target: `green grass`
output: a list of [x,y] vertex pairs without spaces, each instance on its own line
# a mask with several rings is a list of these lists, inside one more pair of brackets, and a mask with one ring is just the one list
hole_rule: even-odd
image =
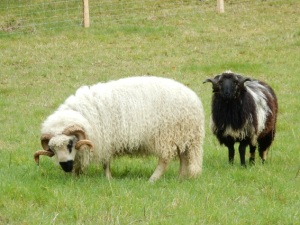
[[[299,135],[300,83],[300,30],[299,23],[300,5],[298,0],[244,2],[228,1],[225,6],[226,14],[214,13],[215,1],[207,1],[196,6],[199,11],[186,7],[184,15],[159,17],[130,21],[131,16],[122,14],[126,23],[121,21],[101,24],[94,23],[89,29],[77,27],[0,35],[0,224],[229,224],[300,224],[300,175],[296,176],[300,166]],[[141,158],[121,157],[113,161],[112,166],[114,179],[110,182],[106,180],[100,165],[91,165],[83,176],[78,177],[67,175],[49,159],[44,157],[39,168],[34,164],[33,153],[39,149],[40,124],[71,94],[81,85],[141,74],[148,74],[174,78],[192,88],[203,101],[206,115],[206,132],[203,174],[195,180],[177,181],[178,161],[172,163],[163,178],[153,185],[147,182],[156,165],[155,157]],[[276,138],[272,146],[267,163],[263,166],[259,164],[245,169],[239,166],[238,154],[234,166],[227,165],[227,148],[218,144],[209,127],[211,96],[211,86],[201,84],[205,79],[228,69],[268,82],[276,91],[279,102],[279,112]]]

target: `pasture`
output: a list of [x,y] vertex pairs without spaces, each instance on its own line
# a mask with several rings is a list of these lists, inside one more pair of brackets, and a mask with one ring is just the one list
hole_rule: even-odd
[[[180,10],[185,14],[168,15],[153,17],[131,19],[131,14],[122,14],[125,20],[108,23],[92,23],[88,30],[79,26],[12,33],[0,32],[0,219],[0,224],[194,224],[294,224],[300,224],[300,164],[299,134],[300,130],[300,87],[300,2],[296,0],[234,1],[226,1],[224,14],[216,14],[215,9],[216,2],[207,0],[196,4],[196,8],[185,7]],[[92,165],[79,177],[66,174],[48,158],[42,156],[39,168],[34,164],[33,153],[40,148],[40,125],[59,105],[81,85],[87,85],[135,75],[155,75],[172,78],[186,85],[196,92],[203,102],[206,119],[206,135],[204,149],[203,173],[195,180],[177,181],[179,162],[175,159],[161,180],[151,185],[147,180],[155,168],[157,161],[154,157],[117,157],[112,163],[113,180],[107,181],[100,165]],[[227,149],[219,144],[210,129],[211,84],[201,84],[207,78],[229,69],[235,72],[265,81],[271,85],[277,94],[279,105],[276,136],[265,165],[261,165],[257,156],[255,166],[241,167],[237,150],[234,165],[228,165]],[[247,160],[250,155],[247,148]]]

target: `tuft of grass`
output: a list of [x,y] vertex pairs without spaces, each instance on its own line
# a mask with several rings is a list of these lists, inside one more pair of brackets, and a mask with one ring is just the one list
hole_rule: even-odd
[[[124,20],[95,23],[88,30],[79,27],[59,28],[0,36],[0,165],[0,224],[231,224],[299,224],[300,218],[300,178],[299,174],[300,158],[298,143],[300,130],[298,113],[300,109],[299,94],[300,55],[299,0],[257,1],[247,2],[227,1],[224,14],[215,14],[215,1],[198,2],[194,8],[182,7],[182,14],[155,16],[151,15],[148,19],[132,20],[132,14],[119,14]],[[157,75],[178,80],[193,89],[203,101],[206,117],[206,131],[203,173],[197,179],[177,181],[178,161],[174,159],[164,177],[153,185],[147,182],[157,163],[155,157],[121,157],[112,161],[113,180],[107,182],[100,165],[91,165],[83,175],[78,177],[65,173],[48,158],[42,158],[40,168],[33,162],[33,153],[40,148],[40,124],[70,95],[79,87],[118,78],[144,74]],[[219,145],[209,128],[211,96],[211,86],[202,84],[205,79],[228,69],[249,76],[266,81],[274,88],[279,100],[279,111],[276,137],[265,165],[261,165],[258,158],[256,165],[243,168],[239,167],[238,154],[233,166],[227,164],[227,148]],[[0,27],[5,23],[12,27],[18,27],[19,19],[15,15],[0,22]],[[131,9],[139,16],[138,7]],[[17,0],[9,4],[17,4]],[[158,4],[158,10],[163,6]]]

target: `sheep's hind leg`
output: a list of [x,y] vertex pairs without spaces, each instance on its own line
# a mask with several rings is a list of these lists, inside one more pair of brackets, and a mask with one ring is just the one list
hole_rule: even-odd
[[267,158],[267,155],[268,151],[266,150],[262,151],[259,152],[259,153],[262,160],[262,164],[264,164]]
[[255,165],[255,156],[256,146],[254,146],[250,144],[250,153],[249,164],[251,165]]
[[274,138],[274,134],[272,130],[271,132],[270,132],[262,138],[259,138],[258,141],[259,150],[259,154],[262,160],[263,165],[265,161],[266,161],[269,147],[270,147]]
[[201,146],[196,146],[192,148],[187,148],[185,151],[180,153],[179,149],[178,152],[179,158],[180,160],[179,179],[186,178],[194,178],[199,174],[202,172],[202,158],[203,150]]
[[189,171],[188,170],[189,161],[188,160],[188,152],[186,151],[182,153],[178,153],[180,161],[180,167],[178,176],[180,180],[181,179],[188,176]]
[[153,174],[152,175],[149,180],[150,182],[154,182],[159,179],[166,170],[169,162],[170,161],[165,159],[159,158],[158,164]]

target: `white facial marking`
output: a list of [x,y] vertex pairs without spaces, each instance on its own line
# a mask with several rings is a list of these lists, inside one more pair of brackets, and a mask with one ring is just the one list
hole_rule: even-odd
[[[58,135],[54,137],[49,141],[49,146],[52,151],[54,151],[56,157],[59,162],[66,162],[72,160],[74,160],[76,153],[76,151],[74,147],[75,145],[75,140],[76,138],[74,136]],[[67,146],[71,143],[69,142],[72,141],[72,148],[71,153]]]

